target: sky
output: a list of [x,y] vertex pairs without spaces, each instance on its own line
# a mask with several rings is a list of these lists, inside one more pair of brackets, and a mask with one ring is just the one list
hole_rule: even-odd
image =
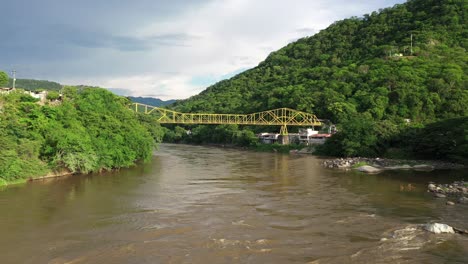
[[404,2],[402,0],[223,0],[27,0],[2,1],[0,20],[0,70],[11,74],[12,69],[17,71],[17,78],[42,79],[70,85],[82,84],[109,88],[121,95],[153,97],[164,99],[183,99],[199,93],[210,85],[256,66],[272,52],[300,38],[314,35],[335,21],[354,16],[359,16]]

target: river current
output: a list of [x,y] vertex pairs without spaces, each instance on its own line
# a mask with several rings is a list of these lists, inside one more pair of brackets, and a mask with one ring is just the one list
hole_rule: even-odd
[[288,155],[276,153],[260,153],[211,147],[163,144],[154,154],[152,161],[132,168],[109,173],[66,177],[44,181],[37,181],[0,190],[0,263],[253,263],[468,263],[468,237],[456,234],[431,234],[421,230],[420,225],[431,222],[445,223],[463,229],[468,229],[468,205],[447,206],[444,199],[433,198],[426,190],[427,182],[447,183],[468,177],[468,170],[422,172],[414,171],[391,171],[373,175],[356,172],[326,169],[320,166],[320,158],[309,155]]

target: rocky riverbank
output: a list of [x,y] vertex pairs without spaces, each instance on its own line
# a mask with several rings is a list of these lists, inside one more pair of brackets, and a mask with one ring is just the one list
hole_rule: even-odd
[[373,172],[371,173],[379,172],[383,170],[420,170],[449,169],[458,169],[465,168],[464,165],[447,162],[439,161],[417,160],[398,160],[394,159],[372,158],[368,158],[356,157],[354,158],[343,158],[331,159],[323,161],[322,165],[327,168],[349,169],[354,168],[364,172]]
[[428,192],[430,192],[437,198],[447,198],[447,205],[455,205],[455,201],[462,204],[468,204],[468,182],[464,181],[456,181],[450,184],[436,184],[432,182],[428,184]]

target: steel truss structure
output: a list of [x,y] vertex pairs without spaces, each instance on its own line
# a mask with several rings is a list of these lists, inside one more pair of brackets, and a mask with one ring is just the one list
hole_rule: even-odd
[[269,125],[267,126],[277,125],[281,126],[281,135],[287,135],[287,126],[321,126],[322,122],[313,114],[286,108],[282,108],[249,114],[225,114],[203,113],[182,113],[167,109],[138,103],[133,103],[132,109],[137,112],[141,112],[147,114],[155,115],[158,122],[162,124],[227,124],[250,125]]

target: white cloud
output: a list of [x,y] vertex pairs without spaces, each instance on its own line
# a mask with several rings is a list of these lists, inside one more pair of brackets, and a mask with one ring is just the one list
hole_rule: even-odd
[[159,74],[155,75],[141,75],[129,76],[121,78],[114,78],[104,81],[101,85],[105,87],[115,87],[117,88],[130,87],[128,95],[150,97],[154,97],[167,99],[172,98],[177,98],[177,94],[185,94],[193,88],[189,84],[189,77],[183,75],[163,74]]
[[[106,15],[104,21],[94,20],[94,24],[81,24],[77,21],[68,21],[55,30],[46,31],[48,38],[43,41],[44,46],[36,47],[41,53],[40,60],[28,61],[34,54],[15,60],[20,75],[22,66],[29,75],[24,78],[40,78],[60,81],[69,84],[85,84],[127,89],[130,95],[139,96],[155,96],[164,99],[177,99],[186,98],[203,90],[206,86],[199,83],[193,83],[193,78],[218,80],[221,76],[244,69],[253,67],[266,58],[269,53],[280,48],[291,41],[317,32],[337,20],[355,15],[359,16],[377,9],[390,6],[403,0],[348,1],[338,0],[293,0],[289,1],[271,0],[215,0],[211,1],[199,1],[194,5],[183,8],[182,1],[177,1],[178,8],[171,9],[164,1],[145,1],[146,9],[139,18],[137,13],[145,8],[131,8],[127,14],[121,3],[117,11],[118,16],[110,23],[111,16]],[[54,39],[55,58],[46,55],[47,39]],[[157,13],[158,4],[164,3],[165,10],[173,10],[170,14]],[[77,12],[92,8],[91,1],[86,1]],[[49,37],[57,31],[61,32],[54,38]],[[112,5],[108,5],[108,12],[112,14]],[[40,32],[35,34],[36,38],[41,36]]]

